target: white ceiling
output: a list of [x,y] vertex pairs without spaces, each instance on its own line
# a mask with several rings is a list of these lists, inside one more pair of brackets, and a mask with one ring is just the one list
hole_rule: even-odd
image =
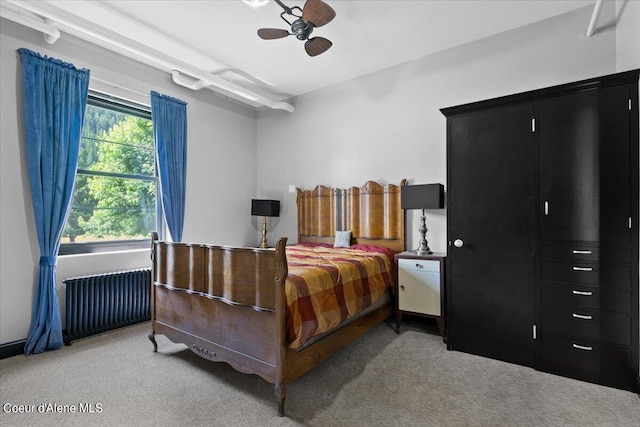
[[[294,37],[265,41],[256,36],[257,29],[263,27],[289,29],[280,16],[282,9],[272,0],[263,8],[254,10],[239,0],[114,0],[100,1],[48,0],[40,3],[50,10],[93,27],[118,34],[121,38],[163,53],[208,73],[224,72],[223,77],[243,86],[255,86],[254,82],[242,77],[248,75],[268,85],[262,87],[278,99],[285,99],[469,42],[594,4],[596,0],[450,0],[446,1],[424,0],[325,0],[336,12],[336,18],[325,26],[314,29],[313,35],[330,39],[334,44],[327,52],[312,58],[305,53],[303,43]],[[2,4],[27,8],[35,2],[2,0]],[[304,6],[303,0],[282,0],[289,6]],[[585,32],[590,22],[584,22]]]

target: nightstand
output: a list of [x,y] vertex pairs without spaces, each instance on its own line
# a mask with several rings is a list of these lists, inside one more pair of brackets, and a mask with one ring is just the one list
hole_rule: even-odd
[[441,336],[445,337],[445,305],[444,300],[445,254],[437,253],[426,255],[417,255],[411,252],[403,252],[395,255],[397,277],[396,284],[396,332],[399,332],[403,314],[415,315],[424,317],[435,318]]

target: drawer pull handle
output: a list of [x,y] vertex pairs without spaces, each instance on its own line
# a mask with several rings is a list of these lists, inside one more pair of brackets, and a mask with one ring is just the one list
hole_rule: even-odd
[[593,271],[593,268],[591,267],[581,267],[573,266],[573,270],[576,271],[582,271],[589,272]]
[[592,251],[588,250],[572,250],[573,255],[574,254],[587,255],[591,255],[592,253]]
[[575,295],[590,296],[592,296],[593,292],[591,291],[584,291],[574,290],[571,292]]
[[573,312],[573,317],[576,318],[586,320],[592,320],[592,316],[590,315],[582,315],[574,313]]
[[403,292],[405,289],[404,285],[400,285],[400,288]]
[[582,346],[577,344],[573,344],[573,347],[576,349],[590,351],[594,350],[593,349],[593,347],[589,346]]
[[418,268],[423,269],[424,267],[422,264],[416,263],[416,268]]

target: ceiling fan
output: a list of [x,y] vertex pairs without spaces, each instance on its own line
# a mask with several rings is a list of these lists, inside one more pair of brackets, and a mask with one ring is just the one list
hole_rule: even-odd
[[[265,40],[269,40],[283,38],[294,34],[298,40],[307,40],[305,43],[305,50],[309,56],[316,56],[326,51],[332,46],[332,42],[325,38],[321,37],[317,37],[309,38],[314,28],[322,26],[330,22],[336,15],[335,11],[327,4],[321,0],[307,0],[303,8],[296,6],[290,8],[282,3],[280,0],[273,0],[283,8],[284,12],[281,13],[281,18],[291,27],[291,31],[282,29],[266,28],[262,28],[257,31],[259,37]],[[289,16],[288,20],[285,15]]]

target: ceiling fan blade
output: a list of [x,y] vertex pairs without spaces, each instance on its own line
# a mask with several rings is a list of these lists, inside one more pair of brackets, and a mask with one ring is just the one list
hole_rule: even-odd
[[326,3],[321,0],[307,0],[303,9],[303,20],[313,24],[314,27],[319,27],[325,25],[335,18],[336,12]]
[[332,46],[332,42],[322,37],[315,37],[308,40],[305,44],[305,49],[308,55],[313,57],[318,55],[326,51]]
[[277,39],[287,37],[290,33],[286,30],[280,29],[266,28],[262,28],[257,31],[259,37],[265,40]]

